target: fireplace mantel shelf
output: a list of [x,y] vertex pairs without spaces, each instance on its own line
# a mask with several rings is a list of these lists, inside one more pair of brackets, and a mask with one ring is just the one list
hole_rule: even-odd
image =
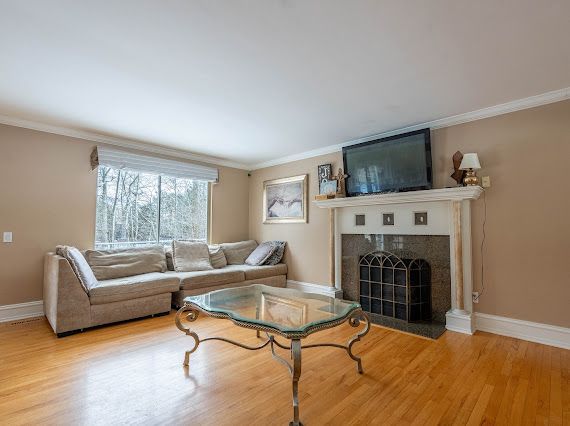
[[334,208],[379,205],[426,202],[449,201],[476,200],[481,196],[483,189],[479,186],[470,186],[466,187],[462,187],[438,189],[383,194],[341,198],[337,198],[319,201],[316,200],[312,202],[319,208]]

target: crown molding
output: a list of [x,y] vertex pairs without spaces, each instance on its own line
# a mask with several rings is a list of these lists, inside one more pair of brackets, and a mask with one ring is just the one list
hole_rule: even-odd
[[425,128],[436,129],[443,128],[509,113],[561,101],[570,99],[570,87],[553,91],[485,108],[465,113],[439,119],[414,125],[396,129],[381,133],[309,151],[259,163],[251,166],[251,170],[255,170],[274,166],[337,152],[341,151],[343,147],[352,145],[398,134]]
[[59,126],[7,116],[0,115],[0,124],[23,128],[85,140],[140,151],[198,162],[234,168],[246,170],[250,170],[250,166],[244,164],[205,155],[195,154],[184,150],[160,146],[138,141],[98,134],[96,133]]
[[344,147],[405,132],[417,130],[428,127],[432,129],[443,128],[530,108],[570,99],[570,87],[545,93],[470,112],[392,130],[349,141],[275,159],[255,164],[246,164],[204,155],[195,154],[185,150],[165,147],[144,142],[100,134],[61,126],[57,126],[35,121],[0,115],[0,124],[8,125],[96,142],[115,146],[204,163],[246,170],[255,170],[338,152]]

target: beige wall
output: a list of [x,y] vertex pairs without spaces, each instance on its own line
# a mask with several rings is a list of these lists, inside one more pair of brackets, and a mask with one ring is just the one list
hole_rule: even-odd
[[[450,158],[455,151],[478,152],[483,168],[478,175],[491,175],[493,185],[487,192],[487,215],[485,252],[484,257],[486,291],[476,309],[480,312],[568,327],[570,327],[570,269],[566,265],[570,256],[570,225],[568,221],[570,206],[570,191],[564,182],[568,174],[566,163],[570,157],[570,100],[442,129],[432,131],[432,154],[435,172],[433,185],[437,188],[454,185],[450,176],[452,170]],[[310,199],[317,193],[316,168],[318,164],[332,162],[336,169],[342,162],[341,154],[337,153],[254,171],[250,180],[250,236],[258,240],[283,239],[290,242],[286,260],[290,268],[289,279],[314,283],[327,283],[329,275],[328,250],[328,211],[309,206],[309,224],[262,225],[262,186],[264,180],[309,173]],[[474,202],[472,218],[475,287],[480,287],[481,273],[480,245],[482,233],[483,199]]]
[[249,207],[248,199],[249,185],[248,171],[230,168],[219,167],[219,183],[212,185],[212,203],[210,239],[212,243],[231,242],[244,240],[248,239]]
[[[10,244],[0,243],[0,305],[20,303],[42,299],[43,254],[54,249],[57,244],[68,244],[83,248],[93,247],[94,238],[96,189],[96,172],[90,170],[89,157],[95,143],[77,139],[9,126],[0,125],[0,231],[13,231],[15,241]],[[220,183],[214,185],[212,192],[212,241],[234,241],[248,238],[248,179],[246,171],[220,167]]]
[[[253,171],[250,180],[250,237],[258,241],[271,240],[284,240],[288,242],[285,254],[285,260],[289,268],[288,279],[313,283],[325,284],[329,282],[329,245],[328,234],[329,212],[325,209],[313,208],[312,203],[314,196],[318,193],[317,166],[321,164],[332,163],[335,173],[342,164],[341,156],[337,154],[332,154]],[[263,184],[265,180],[288,177],[303,174],[309,174],[309,193],[308,224],[263,224],[262,203]]]

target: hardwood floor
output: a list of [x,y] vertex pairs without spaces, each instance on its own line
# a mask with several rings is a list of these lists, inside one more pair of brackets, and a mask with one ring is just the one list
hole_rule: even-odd
[[[58,339],[53,334],[45,320],[0,325],[0,424],[114,425],[118,424],[287,425],[292,415],[290,378],[285,368],[270,357],[269,349],[251,352],[219,342],[204,342],[191,357],[189,371],[182,367],[184,351],[192,342],[174,326],[172,315],[113,325]],[[330,348],[309,349],[303,352],[300,386],[300,415],[305,425],[337,424],[341,425],[382,424],[570,424],[570,351],[486,333],[468,336],[447,331],[437,342],[377,327],[373,327],[364,340],[355,345],[355,352],[363,356],[364,375],[357,374],[355,363],[341,350]],[[224,320],[211,319],[201,316],[194,324],[199,336],[221,335],[252,344],[256,342],[255,332],[239,328]],[[355,330],[346,325],[314,335],[307,339],[312,342],[331,340],[344,342]]]

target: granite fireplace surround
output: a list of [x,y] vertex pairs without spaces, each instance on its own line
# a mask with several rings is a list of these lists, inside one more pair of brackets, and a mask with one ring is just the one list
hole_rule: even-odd
[[376,234],[342,234],[342,287],[345,299],[359,301],[359,262],[362,255],[381,250],[392,252],[404,251],[411,252],[428,262],[431,268],[431,290],[432,322],[407,322],[374,314],[370,314],[372,322],[431,338],[436,338],[445,331],[446,313],[451,307],[450,238],[445,235],[398,235]]

